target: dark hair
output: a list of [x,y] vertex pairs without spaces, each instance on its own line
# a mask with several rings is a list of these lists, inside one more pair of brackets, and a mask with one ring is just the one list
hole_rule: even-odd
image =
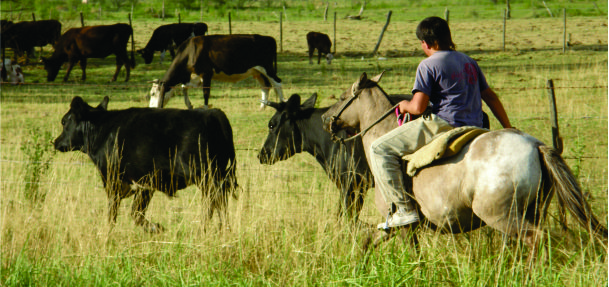
[[428,17],[421,21],[417,27],[416,34],[418,39],[424,41],[428,44],[431,45],[437,44],[440,50],[455,50],[455,45],[452,40],[450,29],[448,23],[443,19],[439,17]]

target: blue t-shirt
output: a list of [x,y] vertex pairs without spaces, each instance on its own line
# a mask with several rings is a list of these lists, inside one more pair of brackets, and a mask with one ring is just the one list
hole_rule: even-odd
[[456,51],[438,51],[422,61],[418,66],[414,85],[412,93],[419,91],[428,95],[432,104],[432,112],[448,122],[452,127],[469,126],[475,126],[482,127],[483,123],[481,92],[487,89],[488,85],[485,78],[476,61],[463,53]]

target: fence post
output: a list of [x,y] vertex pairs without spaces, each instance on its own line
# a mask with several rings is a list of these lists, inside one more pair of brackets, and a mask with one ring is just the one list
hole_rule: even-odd
[[335,10],[334,15],[334,21],[333,30],[334,34],[333,39],[334,44],[333,47],[333,54],[336,54],[336,45],[337,47],[336,38],[336,25],[337,17],[337,13]]
[[80,13],[81,27],[82,27],[86,26],[84,24],[84,18],[82,10]]
[[228,22],[229,30],[229,34],[232,34],[232,30],[231,17],[231,12],[228,12]]
[[550,109],[551,114],[552,130],[553,146],[561,155],[563,151],[563,142],[561,136],[560,138],[557,116],[556,104],[554,91],[553,80],[549,79],[547,82],[548,95],[549,99]]
[[444,12],[445,16],[444,14],[445,17],[444,17],[447,23],[449,23],[449,11],[447,7],[445,9],[445,14]]
[[200,3],[200,22],[203,22],[203,0],[201,0]]
[[566,52],[567,46],[566,36],[567,32],[566,33],[567,28],[566,24],[567,20],[566,12],[566,8],[563,8],[563,54]]
[[33,11],[32,13],[32,18],[35,23],[36,20],[35,14]]
[[282,42],[283,42],[282,24],[283,14],[283,12],[280,12],[279,16],[280,16],[279,22],[280,38],[280,52],[283,52]]
[[511,11],[510,4],[510,0],[506,0],[506,10],[507,10],[506,14],[506,18],[509,19],[511,18],[511,13],[510,9]]
[[377,52],[383,37],[384,33],[390,22],[391,14],[392,16],[392,11],[389,11],[387,15],[387,19],[385,24],[382,30],[377,43],[372,53],[372,56],[374,56]]
[[327,15],[329,7],[329,0],[328,2],[327,0],[326,5],[324,12],[324,22],[328,21],[327,20]]
[[135,50],[134,37],[134,30],[132,24],[132,15],[130,12],[128,16],[129,22],[129,26],[130,26],[132,30],[131,37],[131,58],[129,61],[129,63],[125,63],[125,66],[129,65],[133,65],[131,66],[135,67],[135,58],[134,54]]
[[181,23],[181,13],[178,13],[178,23]]
[[508,10],[504,9],[503,22],[503,51],[505,51],[506,41],[506,25],[507,11]]
[[165,16],[165,1],[163,0],[162,3],[162,20],[164,20]]

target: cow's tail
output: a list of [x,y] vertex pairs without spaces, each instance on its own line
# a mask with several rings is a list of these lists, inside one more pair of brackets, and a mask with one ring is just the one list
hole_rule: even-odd
[[559,198],[559,202],[562,202],[579,223],[583,226],[590,232],[606,240],[608,235],[608,230],[598,220],[593,213],[589,204],[586,200],[583,194],[580,186],[572,172],[561,156],[558,151],[545,145],[539,145],[539,149],[546,171],[547,169],[548,179],[551,184],[551,188],[556,192]]
[[136,64],[135,59],[135,54],[134,56],[135,51],[134,36],[133,28],[131,26],[131,22],[130,20],[131,34],[131,55],[130,64],[131,68],[135,68]]

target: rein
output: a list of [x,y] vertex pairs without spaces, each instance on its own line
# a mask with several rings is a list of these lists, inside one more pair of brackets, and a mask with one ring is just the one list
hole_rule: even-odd
[[[355,139],[360,136],[362,137],[374,126],[383,120],[388,116],[393,113],[395,109],[399,106],[399,102],[391,108],[370,125],[358,133],[348,138],[344,138],[338,137],[333,130],[331,134],[331,139],[336,142],[337,141],[344,144],[344,143]],[[356,83],[352,84],[351,94],[352,94],[351,98],[342,105],[340,110],[335,115],[330,118],[330,126],[333,126],[334,123],[351,103],[360,95],[363,89],[358,90],[356,94],[354,91]]]

